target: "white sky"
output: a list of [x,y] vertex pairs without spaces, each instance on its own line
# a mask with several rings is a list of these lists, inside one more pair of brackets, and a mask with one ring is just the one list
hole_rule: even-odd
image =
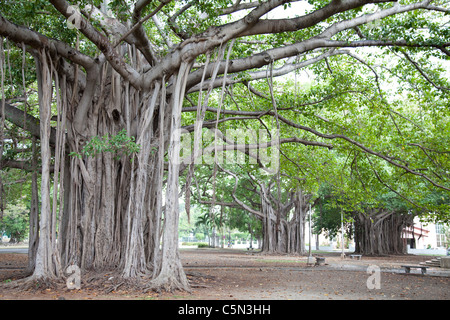
[[299,2],[294,2],[290,4],[292,5],[285,10],[284,10],[283,6],[281,6],[275,9],[268,13],[268,18],[270,19],[274,19],[293,18],[297,16],[301,16],[304,15],[306,10],[312,8],[312,5],[311,5],[305,1],[297,1]]

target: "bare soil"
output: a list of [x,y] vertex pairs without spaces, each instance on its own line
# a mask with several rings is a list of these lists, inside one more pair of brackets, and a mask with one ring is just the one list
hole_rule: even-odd
[[[416,265],[434,257],[408,255],[381,257],[362,257],[361,261],[348,258],[342,259],[338,253],[324,253],[316,254],[325,257],[325,265],[316,266],[307,264],[307,258],[303,256],[271,255],[263,255],[257,252],[228,249],[181,249],[182,261],[192,287],[192,293],[182,292],[163,293],[145,292],[114,281],[112,273],[104,273],[97,276],[104,281],[87,281],[88,275],[82,275],[82,289],[69,291],[63,282],[53,287],[26,289],[11,287],[15,280],[24,278],[27,261],[27,254],[11,253],[0,253],[0,299],[27,300],[73,300],[227,300],[386,300],[450,300],[450,271],[438,268],[429,268],[427,275],[422,275],[419,270],[413,270],[407,275],[400,266],[404,264]],[[372,274],[367,272],[369,266],[376,266],[380,268],[380,289],[369,289],[367,283]]]

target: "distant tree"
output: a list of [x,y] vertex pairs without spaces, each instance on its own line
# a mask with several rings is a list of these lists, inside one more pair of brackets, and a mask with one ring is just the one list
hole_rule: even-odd
[[332,238],[336,236],[338,232],[341,232],[341,222],[343,217],[345,218],[344,225],[345,231],[348,237],[351,239],[353,235],[352,228],[352,219],[349,220],[349,214],[341,204],[338,195],[333,194],[333,188],[329,185],[323,184],[318,191],[318,195],[314,203],[313,227],[314,234],[319,234],[323,233],[327,236]]
[[23,204],[19,203],[17,204],[10,204],[6,206],[3,217],[0,221],[0,230],[8,235],[10,239],[9,243],[15,243],[22,242],[28,236],[29,216],[29,211]]
[[355,242],[355,251],[362,254],[369,255],[401,254],[405,253],[406,247],[402,237],[404,228],[412,224],[414,216],[419,214],[412,205],[391,191],[387,192],[381,193],[376,196],[377,202],[371,202],[369,201],[361,203],[355,208],[352,203],[351,199],[339,193],[334,193],[333,188],[329,186],[323,186],[320,190],[319,197],[315,203],[314,228],[316,232],[324,232],[330,236],[334,236],[341,231],[341,219],[344,219],[344,224],[345,232],[349,238],[353,238]]

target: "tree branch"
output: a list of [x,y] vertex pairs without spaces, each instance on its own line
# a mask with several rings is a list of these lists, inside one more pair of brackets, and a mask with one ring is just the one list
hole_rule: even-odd
[[[234,73],[264,66],[271,62],[296,55],[319,48],[346,47],[385,46],[430,47],[436,47],[436,45],[428,44],[419,44],[409,43],[404,40],[365,40],[349,42],[345,41],[330,40],[332,36],[344,30],[351,29],[367,23],[393,15],[418,9],[427,9],[428,1],[406,5],[394,5],[393,7],[371,14],[364,15],[351,19],[338,22],[327,28],[320,34],[307,40],[277,48],[275,48],[244,58],[234,60],[230,62],[229,69],[229,73]],[[269,30],[265,30],[264,33],[273,33],[289,31],[294,31],[314,25],[337,13],[356,8],[369,3],[391,2],[393,1],[373,1],[351,0],[349,1],[333,1],[328,5],[321,9],[317,10],[309,15],[297,18],[299,21],[292,19],[282,20],[286,23],[293,23],[290,27],[283,26],[278,29],[274,27]],[[233,23],[217,28],[212,28],[200,35],[190,38],[185,44],[199,41],[201,36],[208,38],[209,34],[219,34],[227,29],[231,29],[228,36],[220,36],[228,39],[234,37],[242,37],[250,34],[243,32],[240,33],[234,32],[233,27],[238,27]],[[188,83],[188,88],[191,88],[198,84],[201,78],[202,70],[200,69],[191,73]],[[259,20],[254,26],[266,23],[271,20]],[[218,74],[223,74],[225,66],[223,61]],[[262,11],[264,10],[260,7],[251,12]],[[444,44],[440,46],[444,48],[450,44]],[[208,44],[214,46],[213,41]],[[199,44],[196,51],[194,48],[193,52],[197,52]],[[198,54],[203,53],[199,50]]]
[[261,34],[272,34],[295,31],[311,27],[331,17],[336,14],[360,7],[367,4],[376,3],[394,2],[397,0],[364,1],[366,0],[351,0],[347,1],[332,1],[324,7],[306,15],[290,19],[279,19],[261,20],[251,28],[240,34],[240,36],[247,36]]
[[366,153],[366,157],[377,179],[380,183],[396,194],[416,207],[421,209],[426,210],[425,208],[415,203],[415,202],[404,196],[392,188],[392,187],[382,180],[379,174],[375,168],[374,167],[367,154]]
[[[92,5],[88,7],[87,6],[85,11],[89,11],[89,13],[85,13],[85,15],[90,17],[90,19],[94,19],[96,23],[99,23],[104,30],[109,34],[113,35],[116,39],[119,38],[114,46],[115,47],[124,40],[128,43],[136,45],[138,49],[144,56],[151,65],[156,59],[152,50],[151,45],[147,37],[140,28],[132,28],[131,30],[127,30],[127,27],[118,20],[109,16],[105,14],[96,7]],[[133,14],[133,19],[139,19],[139,17],[135,17]]]
[[[98,32],[87,20],[80,16],[81,21],[80,26],[80,31],[94,44],[99,48],[113,68],[125,79],[129,81],[131,85],[138,89],[142,87],[143,83],[140,74],[125,62],[119,53],[117,53],[114,47],[105,36]],[[69,3],[64,0],[50,0],[51,4],[67,19],[71,17],[72,13],[69,9]]]
[[[3,160],[1,163],[1,167],[4,168],[11,168],[23,170],[28,172],[32,172],[36,169],[34,168],[33,168],[32,164],[27,161],[7,160]],[[52,164],[50,167],[50,173],[54,173],[54,167]],[[37,168],[38,172],[42,172],[42,167]]]
[[[333,56],[340,54],[346,53],[346,51],[336,50],[332,49],[324,53],[312,58],[302,62],[298,63],[294,63],[289,61],[285,63],[281,68],[274,69],[272,75],[275,77],[283,76],[295,70],[297,70],[318,62],[319,61],[328,57]],[[239,61],[236,60],[229,63],[229,73],[234,72],[234,74],[230,74],[225,81],[226,85],[229,85],[244,82],[248,82],[250,77],[250,80],[257,80],[266,78],[266,70],[247,73],[245,78],[241,78],[236,75],[236,72],[251,69],[254,67],[248,66],[241,70],[237,70],[239,67]],[[195,82],[198,75],[199,70],[204,70],[202,68],[192,73],[188,82],[188,85]],[[221,86],[225,80],[222,78],[218,78],[214,80],[212,86],[215,88]],[[188,93],[196,92],[201,88],[197,85],[188,89]],[[203,82],[207,85],[210,85],[210,80]],[[222,63],[221,67],[225,67],[225,63]]]
[[253,214],[261,218],[264,218],[264,214],[263,213],[252,208],[247,205],[238,199],[235,195],[238,183],[238,179],[236,175],[230,171],[226,170],[219,165],[217,166],[223,171],[227,173],[235,178],[235,185],[233,191],[231,195],[234,201],[244,209]]
[[428,82],[434,87],[439,90],[441,90],[450,91],[450,88],[439,86],[433,81],[430,78],[422,69],[418,64],[418,63],[411,58],[406,52],[402,52],[402,53],[405,57]]
[[64,42],[48,38],[48,37],[24,27],[12,23],[0,15],[0,34],[17,43],[23,43],[35,49],[47,48],[53,55],[58,55],[63,57],[86,68],[90,68],[94,63],[94,59],[81,53]]
[[[13,106],[5,102],[5,118],[12,123],[25,130],[31,133],[31,135],[35,136],[36,138],[40,138],[40,121],[36,118]],[[53,128],[51,128],[50,135],[50,144],[55,146],[56,142],[56,130]],[[0,114],[1,116],[1,109]]]
[[[311,133],[319,137],[326,139],[332,140],[337,139],[341,139],[346,141],[352,144],[366,152],[366,153],[374,155],[397,167],[402,169],[411,174],[422,177],[436,187],[441,188],[450,192],[450,188],[435,182],[435,181],[422,172],[419,172],[410,168],[406,165],[401,164],[395,161],[390,157],[382,154],[371,149],[365,146],[361,143],[354,140],[342,134],[325,134],[318,131],[314,129],[296,123],[280,115],[278,115],[279,120],[284,123],[292,127],[300,129]],[[251,115],[258,116],[262,114],[270,116],[275,116],[273,111],[256,112],[252,111],[221,110],[224,114],[229,114],[251,116]],[[213,108],[207,108],[207,111],[211,111],[216,110]]]

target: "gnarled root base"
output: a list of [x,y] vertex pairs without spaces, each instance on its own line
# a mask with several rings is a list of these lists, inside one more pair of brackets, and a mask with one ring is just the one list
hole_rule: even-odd
[[[186,277],[184,282],[179,280],[174,277],[162,276],[152,279],[150,274],[141,276],[136,278],[124,278],[121,273],[114,270],[100,272],[96,271],[81,272],[81,289],[96,290],[106,294],[113,293],[117,291],[128,291],[145,293],[152,291],[157,293],[168,292],[172,293],[178,291],[192,293],[190,282]],[[50,289],[53,291],[67,292],[72,290],[67,287],[66,278],[48,278],[32,276],[0,284],[0,288],[22,292],[29,291],[35,292]],[[193,275],[193,277],[198,278],[206,277],[203,275]]]
[[191,293],[191,289],[189,284],[186,279],[186,283],[180,281],[174,277],[160,275],[156,278],[150,281],[150,284],[145,287],[144,292],[154,291],[159,293],[163,291],[170,292],[179,291],[183,291]]
[[3,288],[10,289],[14,289],[20,291],[36,291],[48,289],[57,290],[65,288],[65,283],[64,279],[60,278],[40,277],[32,276],[24,278],[12,281],[12,282],[5,283],[0,286]]
[[190,285],[188,281],[184,284],[176,279],[167,277],[158,277],[152,280],[150,275],[142,275],[136,278],[124,278],[121,273],[116,271],[106,272],[93,272],[85,273],[82,277],[82,283],[81,285],[82,289],[90,289],[99,290],[106,294],[119,290],[132,291],[139,291],[145,293],[151,291],[159,293],[164,291],[168,292],[181,291],[191,293]]

